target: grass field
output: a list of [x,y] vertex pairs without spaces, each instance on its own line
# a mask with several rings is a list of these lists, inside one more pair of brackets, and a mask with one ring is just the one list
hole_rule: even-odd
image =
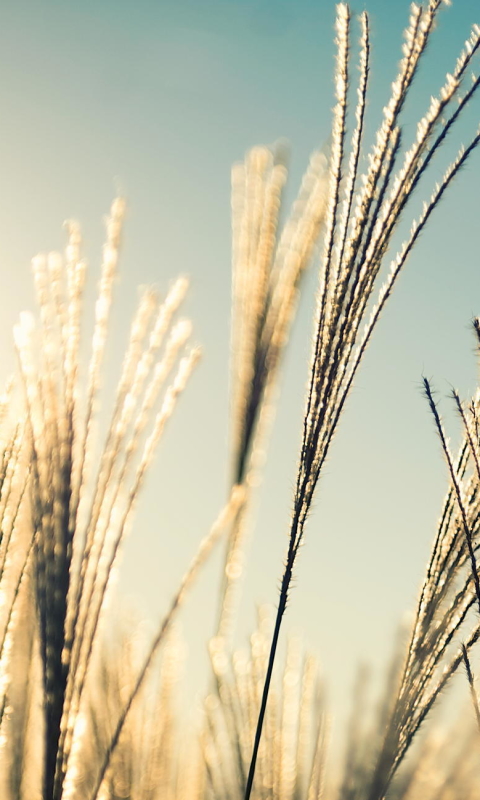
[[[444,456],[449,481],[410,629],[401,631],[376,704],[372,703],[366,670],[359,669],[341,769],[329,757],[330,710],[316,660],[293,639],[277,654],[285,611],[303,586],[292,589],[300,549],[308,546],[308,520],[331,447],[364,355],[405,263],[445,194],[479,144],[479,129],[461,146],[455,137],[463,109],[476,101],[480,29],[477,25],[412,135],[402,129],[404,106],[444,4],[439,0],[412,6],[397,76],[373,142],[366,141],[371,54],[370,25],[366,11],[356,20],[346,4],[338,5],[336,28],[335,103],[329,147],[313,153],[292,208],[284,213],[287,154],[282,145],[254,147],[232,171],[232,285],[229,486],[225,502],[185,572],[166,613],[149,640],[117,613],[113,587],[120,553],[157,448],[202,354],[193,341],[193,324],[180,316],[189,283],[179,277],[164,296],[148,287],[141,290],[111,408],[101,408],[102,386],[126,206],[124,198],[115,199],[108,214],[95,309],[85,308],[86,265],[79,223],[67,221],[64,252],[35,256],[32,265],[37,311],[23,313],[13,333],[19,368],[1,398],[0,505],[0,665],[0,795],[8,800],[223,798],[375,800],[436,800],[480,798],[480,712],[475,683],[475,644],[480,636],[480,583],[477,566],[480,470],[479,393],[466,400],[452,393],[464,437],[458,453],[452,452],[431,383],[424,379],[424,393]],[[319,274],[307,390],[284,564],[272,610],[260,608],[247,655],[237,652],[232,642],[252,506],[268,447],[283,360],[308,267]],[[199,725],[186,733],[178,710],[182,649],[175,625],[178,613],[215,545],[224,547],[213,635],[208,643],[211,671]],[[469,687],[471,703],[441,729],[429,718],[455,673]],[[431,194],[425,194],[424,179],[447,139],[459,149]],[[395,234],[408,222],[407,237],[396,253]],[[412,198],[425,199],[418,216],[412,219]],[[480,321],[475,319],[471,336],[480,347]],[[352,626],[362,597],[351,597]],[[340,563],[338,584],[349,594]]]

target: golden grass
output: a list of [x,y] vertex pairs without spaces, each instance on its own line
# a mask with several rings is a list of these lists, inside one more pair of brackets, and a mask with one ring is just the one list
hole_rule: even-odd
[[[68,222],[65,253],[35,257],[33,264],[39,319],[24,313],[15,331],[20,381],[0,400],[0,593],[0,793],[7,800],[187,799],[242,798],[364,800],[441,800],[479,797],[478,729],[460,719],[445,756],[445,742],[434,729],[419,737],[420,728],[460,664],[464,664],[477,718],[478,701],[469,651],[480,635],[470,611],[480,596],[477,562],[480,479],[480,434],[477,396],[465,407],[455,394],[466,437],[456,460],[451,454],[429,383],[425,388],[446,457],[450,482],[412,626],[393,660],[378,715],[365,713],[364,680],[360,675],[349,729],[343,773],[335,780],[327,771],[329,723],[317,663],[292,640],[283,665],[276,664],[276,651],[296,563],[317,484],[364,352],[403,266],[441,198],[480,141],[479,131],[456,155],[386,273],[384,269],[393,236],[431,162],[480,84],[478,77],[465,85],[480,43],[477,25],[437,97],[431,100],[410,147],[403,147],[401,132],[403,106],[435,26],[442,0],[431,0],[424,6],[413,5],[398,72],[373,145],[367,152],[364,139],[370,60],[369,15],[360,15],[359,75],[353,133],[348,137],[346,122],[351,103],[351,14],[347,4],[338,5],[336,93],[330,159],[314,152],[290,215],[280,227],[280,211],[287,170],[281,148],[254,147],[232,173],[233,288],[231,382],[231,479],[228,500],[198,549],[151,640],[139,647],[134,630],[120,631],[106,645],[100,627],[116,563],[148,469],[167,424],[199,358],[199,348],[190,346],[192,324],[176,318],[188,285],[179,278],[163,299],[145,289],[134,318],[103,445],[95,437],[102,373],[125,208],[124,199],[114,200],[107,223],[86,384],[81,380],[80,353],[85,266],[78,223]],[[258,450],[266,448],[274,392],[305,271],[320,249],[319,284],[305,414],[287,551],[275,618],[262,611],[246,657],[231,648],[237,593],[245,555],[246,513],[254,487]],[[175,699],[180,656],[173,623],[190,586],[221,535],[227,538],[215,634],[210,643],[212,681],[199,731],[188,745],[180,738]]]

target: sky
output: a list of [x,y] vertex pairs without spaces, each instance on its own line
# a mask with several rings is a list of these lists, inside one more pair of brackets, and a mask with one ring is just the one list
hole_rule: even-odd
[[[195,339],[203,348],[202,362],[175,414],[150,473],[122,561],[119,591],[155,625],[190,560],[225,500],[229,472],[228,418],[230,278],[230,168],[252,145],[286,139],[291,145],[289,205],[313,149],[327,147],[333,102],[334,24],[335,4],[329,0],[43,0],[3,0],[0,7],[0,234],[2,381],[14,368],[11,330],[21,311],[34,306],[29,263],[34,254],[64,246],[63,220],[73,216],[81,222],[94,287],[103,234],[103,219],[116,192],[127,196],[128,209],[105,386],[114,385],[139,285],[155,285],[163,293],[178,274],[188,275],[192,285],[183,311],[193,322]],[[371,662],[379,681],[400,621],[413,609],[447,483],[446,468],[420,386],[422,374],[432,378],[454,443],[459,429],[448,398],[452,385],[468,398],[477,385],[477,359],[470,322],[480,311],[478,227],[480,157],[476,153],[457,180],[415,250],[380,323],[353,390],[321,482],[300,559],[284,632],[298,633],[323,666],[333,714],[345,715],[357,663]],[[255,497],[248,562],[236,635],[238,646],[244,645],[259,603],[275,603],[285,546],[299,443],[319,259],[313,261],[283,369],[280,394],[263,481]],[[480,12],[477,1],[459,0],[444,10],[405,114],[405,140],[414,136],[416,120],[442,84]],[[351,6],[354,12],[369,10],[372,36],[372,71],[366,139],[371,142],[401,53],[401,36],[408,19],[408,3],[372,1]],[[206,670],[205,643],[212,631],[221,557],[216,553],[193,590],[180,620],[190,650],[185,671],[189,692],[200,693]],[[480,108],[477,97],[430,176],[434,180],[479,124]],[[413,214],[433,184],[429,181],[411,206]]]

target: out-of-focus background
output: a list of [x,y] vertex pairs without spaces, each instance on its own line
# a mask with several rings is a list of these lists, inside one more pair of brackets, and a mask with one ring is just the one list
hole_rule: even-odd
[[[329,0],[43,0],[7,0],[0,5],[0,168],[1,380],[15,369],[11,331],[20,311],[34,306],[29,260],[34,253],[63,247],[62,220],[77,217],[83,227],[92,298],[103,239],[102,219],[118,191],[128,197],[128,211],[116,305],[104,381],[107,396],[116,379],[139,284],[155,284],[163,293],[177,274],[188,274],[192,284],[184,311],[194,322],[196,339],[204,349],[203,360],[173,418],[145,487],[121,566],[119,590],[154,624],[165,608],[201,537],[206,533],[225,500],[228,481],[228,386],[230,291],[230,167],[253,145],[287,138],[292,148],[287,207],[314,147],[328,149],[333,90],[335,4]],[[453,384],[466,397],[477,386],[477,359],[470,321],[480,310],[478,153],[455,183],[414,252],[381,321],[354,388],[319,489],[286,619],[286,629],[299,633],[322,662],[333,712],[344,716],[357,662],[370,661],[379,679],[399,623],[413,607],[447,483],[446,471],[419,382],[424,373],[434,381],[454,443],[459,430],[447,396]],[[256,605],[275,601],[284,551],[299,442],[317,274],[317,260],[312,264],[287,357],[263,483],[257,493],[236,640],[241,646],[254,623]],[[444,80],[480,12],[475,0],[460,0],[444,11],[405,113],[405,143],[414,138],[416,121]],[[370,0],[372,63],[367,135],[371,142],[401,53],[401,37],[408,18],[408,3]],[[201,694],[207,680],[206,641],[213,631],[221,557],[219,550],[202,574],[181,616],[189,653],[185,667],[190,698]],[[438,161],[439,170],[477,127],[478,104],[467,112]],[[432,183],[427,183],[412,206],[429,194]]]

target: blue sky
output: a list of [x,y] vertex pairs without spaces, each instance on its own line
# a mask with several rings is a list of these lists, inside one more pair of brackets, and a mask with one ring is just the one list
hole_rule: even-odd
[[[38,251],[62,248],[62,220],[73,215],[81,221],[92,274],[97,266],[103,234],[101,220],[117,190],[126,194],[129,207],[109,364],[104,382],[113,384],[138,284],[155,284],[163,291],[178,273],[188,274],[193,282],[186,309],[204,351],[203,362],[177,412],[148,481],[123,561],[121,588],[154,620],[165,606],[197,544],[217,514],[225,496],[227,468],[230,263],[229,168],[252,145],[287,138],[292,148],[290,199],[312,150],[328,143],[333,93],[333,3],[320,0],[273,0],[269,2],[104,0],[69,2],[11,0],[0,5],[0,266],[3,290],[0,329],[4,349],[3,376],[14,368],[10,331],[20,311],[33,305],[28,260]],[[467,396],[477,384],[477,361],[469,321],[480,312],[480,278],[478,249],[479,159],[477,154],[454,186],[416,250],[379,327],[350,400],[321,485],[298,572],[286,627],[302,634],[323,663],[335,707],[341,708],[359,658],[383,664],[401,616],[413,606],[446,484],[446,472],[419,385],[423,372],[434,378],[442,396],[453,383]],[[239,625],[239,643],[251,627],[256,602],[274,602],[284,548],[298,446],[316,277],[313,265],[286,363],[267,470],[256,504],[254,533]],[[443,12],[405,116],[405,138],[413,137],[416,119],[453,64],[472,23],[480,20],[479,3],[458,0]],[[373,0],[352,7],[370,12],[373,54],[367,135],[373,136],[400,56],[401,33],[408,19],[408,3]],[[204,641],[210,632],[218,557],[202,577],[183,618],[192,653],[189,663],[204,662]],[[440,158],[439,169],[476,128],[480,114],[477,99]],[[445,416],[455,435],[457,424],[447,405]]]

